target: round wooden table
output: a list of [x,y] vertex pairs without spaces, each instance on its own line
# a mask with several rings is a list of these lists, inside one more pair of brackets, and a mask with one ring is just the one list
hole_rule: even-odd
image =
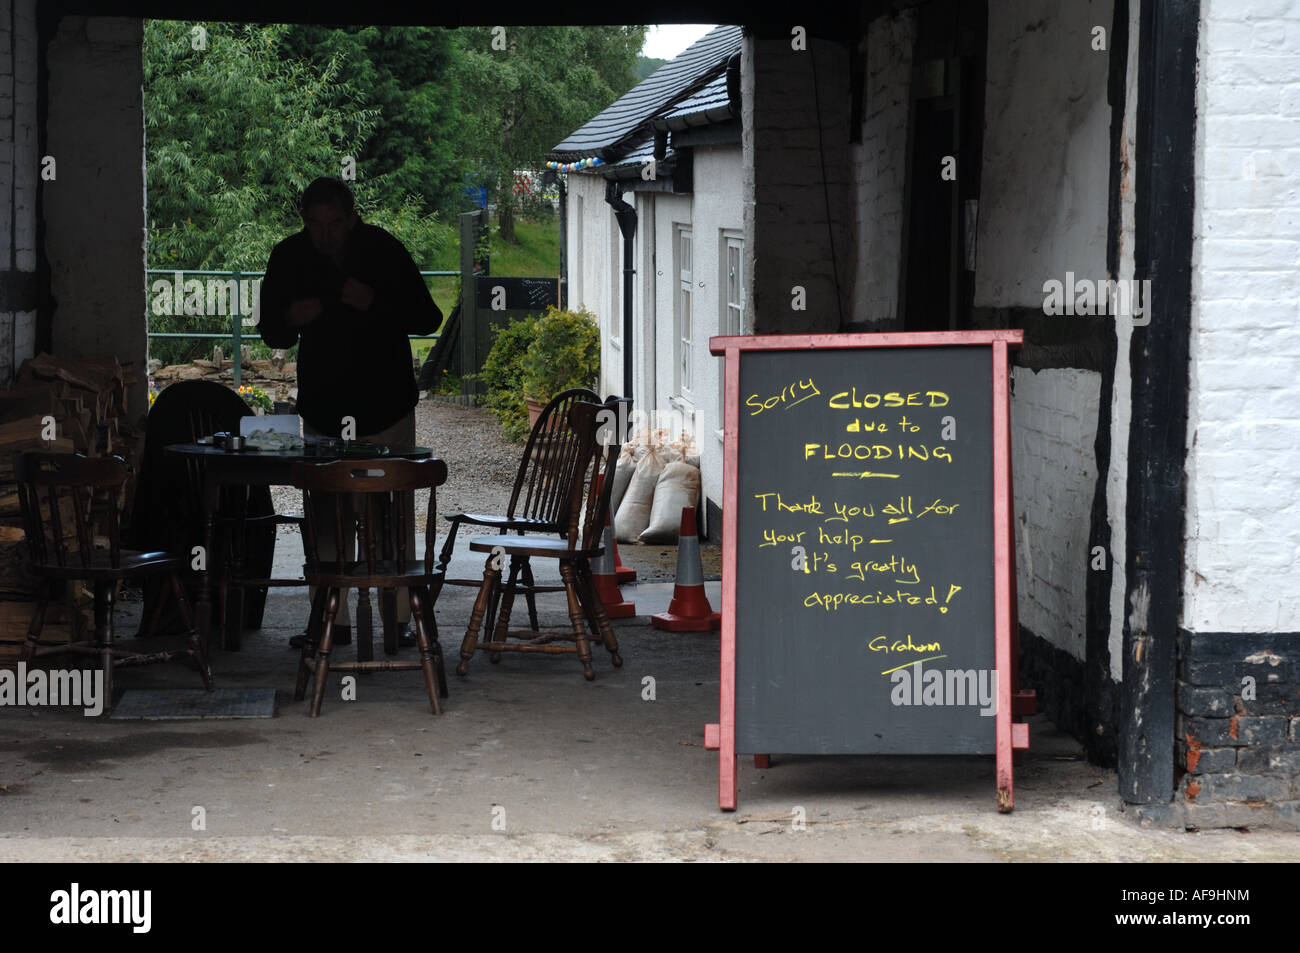
[[[208,557],[213,551],[221,490],[222,486],[292,485],[291,473],[294,465],[301,462],[328,463],[343,459],[400,459],[421,460],[433,457],[432,450],[420,447],[398,447],[376,448],[372,445],[335,446],[310,443],[302,448],[290,450],[257,450],[248,448],[232,451],[204,444],[169,444],[165,450],[195,463],[200,472],[204,533],[203,558],[199,565],[199,592],[196,609],[201,638],[207,646],[210,635],[210,570]],[[224,568],[222,578],[229,583],[222,647],[233,652],[239,650],[244,616],[244,587],[306,586],[305,580],[280,578],[248,579],[243,576],[243,545],[232,545],[230,564]],[[395,624],[389,613],[384,613],[386,630]],[[364,651],[364,644],[358,643],[358,651]],[[242,511],[234,516],[242,520]]]

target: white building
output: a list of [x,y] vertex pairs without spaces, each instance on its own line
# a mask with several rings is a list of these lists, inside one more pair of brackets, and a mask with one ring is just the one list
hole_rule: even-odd
[[[710,32],[555,147],[546,157],[560,167],[600,158],[601,164],[573,169],[568,177],[568,291],[570,306],[587,308],[600,318],[602,339],[600,391],[633,395],[635,408],[671,427],[678,424],[693,433],[700,450],[705,526],[715,526],[722,492],[722,443],[721,362],[707,350],[710,336],[747,332],[743,197],[743,163],[738,102],[740,27],[722,26]],[[632,250],[634,275],[626,274],[620,222],[609,199],[633,210],[622,215],[635,223]],[[632,303],[631,338],[624,329],[628,287]],[[630,388],[623,370],[631,360]]]

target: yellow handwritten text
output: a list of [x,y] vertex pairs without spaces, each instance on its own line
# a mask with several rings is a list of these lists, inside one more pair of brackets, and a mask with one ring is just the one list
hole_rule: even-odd
[[929,587],[929,594],[924,596],[906,592],[900,589],[890,592],[878,590],[874,593],[825,593],[814,591],[805,598],[803,605],[810,608],[819,607],[828,612],[837,611],[846,606],[885,606],[900,605],[912,607],[921,605],[937,607],[940,613],[945,613],[949,610],[947,604],[962,587],[950,583],[948,593],[942,605],[936,594],[934,585]]
[[842,409],[859,408],[871,409],[881,406],[892,408],[904,406],[918,406],[941,407],[949,405],[949,396],[944,392],[936,391],[915,392],[904,395],[899,392],[875,393],[866,393],[859,395],[855,386],[851,390],[837,393],[829,399],[828,406],[833,409]]
[[781,512],[804,512],[814,515],[823,515],[822,505],[816,498],[815,494],[810,497],[808,503],[786,503],[779,492],[757,493],[754,497],[760,501],[762,511],[766,512],[770,506],[774,509]]
[[857,548],[865,542],[864,536],[851,534],[847,531],[839,533],[829,533],[824,529],[818,526],[818,543],[822,545],[847,545],[851,547],[851,551],[856,553]]
[[[850,563],[848,577],[866,582],[866,573],[890,573],[894,575],[894,582],[902,584],[918,584],[920,580],[916,564],[908,562],[905,558],[895,554],[886,562],[876,561],[856,562]],[[906,578],[897,578],[901,575]]]
[[756,394],[749,395],[746,399],[746,406],[753,408],[749,415],[756,416],[779,405],[783,405],[787,409],[820,394],[813,380],[797,381],[785,386],[780,393],[771,397],[763,398]]
[[802,542],[807,531],[800,531],[796,533],[780,533],[771,529],[764,529],[764,542],[759,544],[760,548],[770,546],[774,546],[782,544],[798,544]]
[[818,443],[804,443],[804,459],[818,457],[824,460],[849,459],[864,460],[878,460],[895,459],[895,447],[897,451],[896,459],[900,462],[913,459],[924,461],[933,459],[952,463],[951,449],[944,445],[932,447],[911,445],[853,444],[845,442],[837,446]]
[[907,634],[905,642],[901,640],[896,640],[891,643],[886,636],[881,635],[872,639],[867,643],[870,650],[874,652],[933,652],[943,650],[940,642],[925,642],[918,644],[913,642],[910,634]]

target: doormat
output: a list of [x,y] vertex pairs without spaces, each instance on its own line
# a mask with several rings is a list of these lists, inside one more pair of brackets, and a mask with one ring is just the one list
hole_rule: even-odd
[[219,688],[211,692],[198,688],[194,689],[129,689],[124,692],[110,716],[110,720],[170,720],[268,718],[275,717],[275,689]]

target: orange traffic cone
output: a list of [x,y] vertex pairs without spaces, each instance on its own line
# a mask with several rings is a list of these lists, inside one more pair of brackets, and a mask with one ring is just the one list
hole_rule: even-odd
[[614,556],[616,577],[619,584],[636,582],[637,578],[637,571],[622,564],[616,540],[612,534],[610,538]]
[[[614,540],[612,524],[607,511],[602,536],[602,555],[591,561],[591,566],[594,588],[604,607],[607,616],[612,619],[632,617],[636,615],[634,603],[625,601],[619,589],[613,552]],[[597,492],[600,492],[601,484],[598,479]]]
[[707,631],[721,629],[720,613],[713,612],[705,594],[695,507],[684,507],[682,511],[676,581],[673,596],[667,611],[652,615],[651,620],[653,627],[676,632]]

